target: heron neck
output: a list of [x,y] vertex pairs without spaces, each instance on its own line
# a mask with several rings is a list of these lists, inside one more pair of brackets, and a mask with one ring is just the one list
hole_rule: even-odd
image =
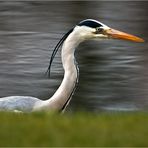
[[46,104],[48,109],[50,109],[57,110],[57,111],[65,109],[68,104],[70,101],[73,94],[75,90],[78,79],[78,67],[77,67],[74,55],[75,49],[79,44],[80,42],[75,36],[75,34],[71,33],[65,41],[63,45],[61,54],[63,67],[64,69],[64,76],[63,80],[61,84],[53,96],[48,100],[47,101],[48,103]]

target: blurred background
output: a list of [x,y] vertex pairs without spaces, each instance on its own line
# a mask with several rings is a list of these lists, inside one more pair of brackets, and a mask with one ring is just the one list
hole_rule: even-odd
[[51,54],[55,46],[64,34],[82,20],[89,18],[96,19],[113,28],[139,36],[145,39],[145,43],[136,43],[125,41],[116,40],[94,41],[88,41],[83,43],[77,48],[76,55],[80,70],[80,78],[78,87],[68,108],[69,111],[85,110],[90,111],[115,110],[129,111],[138,110],[147,110],[148,106],[148,46],[147,42],[148,36],[148,2],[144,1],[140,2],[136,1],[131,2],[127,1],[95,1],[79,1],[81,2],[73,1],[56,1],[30,1],[22,2],[0,1],[0,97],[15,95],[33,96],[45,100],[52,96],[60,84],[63,78],[63,70],[61,62],[60,51],[54,60],[51,71],[51,75],[50,79],[45,73],[46,72]]

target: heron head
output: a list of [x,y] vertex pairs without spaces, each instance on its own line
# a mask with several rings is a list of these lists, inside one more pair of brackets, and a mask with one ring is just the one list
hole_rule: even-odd
[[48,69],[49,74],[50,76],[50,68],[53,60],[57,52],[60,47],[68,37],[72,34],[75,36],[71,36],[69,44],[70,43],[72,43],[72,41],[77,41],[79,43],[85,40],[90,39],[111,39],[109,38],[117,39],[128,40],[136,42],[144,42],[144,40],[143,39],[130,34],[113,29],[98,21],[91,19],[87,19],[80,22],[80,23],[66,33],[61,39],[55,47],[51,56],[51,57]]
[[95,39],[93,38],[100,39],[117,39],[128,40],[136,42],[144,42],[144,40],[140,38],[130,34],[116,30],[107,26],[104,24],[98,21],[91,19],[87,19],[82,21],[74,28],[78,29],[80,34],[83,39]]

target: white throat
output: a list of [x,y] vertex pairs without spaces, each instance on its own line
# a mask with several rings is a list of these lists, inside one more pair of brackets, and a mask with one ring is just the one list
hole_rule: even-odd
[[59,111],[60,110],[64,110],[70,101],[74,92],[75,91],[78,80],[78,67],[77,67],[74,55],[75,49],[83,40],[79,40],[79,35],[77,31],[72,31],[74,32],[70,33],[66,40],[64,42],[62,48],[61,56],[62,58],[62,62],[64,70],[64,78],[61,84],[57,90],[51,98],[43,102],[41,109],[43,108],[44,109],[50,110],[50,109]]

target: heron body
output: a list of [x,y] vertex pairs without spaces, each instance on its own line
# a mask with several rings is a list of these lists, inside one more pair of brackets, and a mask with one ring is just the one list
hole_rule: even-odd
[[37,103],[41,103],[42,101],[36,98],[32,97],[28,96],[30,97],[24,96],[12,96],[8,97],[4,97],[0,99],[0,110],[9,111],[17,111],[28,112],[32,111],[33,106],[35,107]]
[[62,53],[61,51],[62,62],[64,70],[64,77],[62,83],[52,97],[46,100],[41,100],[37,98],[28,96],[13,96],[0,98],[0,110],[3,111],[13,111],[24,112],[45,111],[53,110],[56,111],[64,111],[67,106],[69,103],[76,88],[78,81],[79,72],[77,63],[76,62],[74,54],[75,52],[76,47],[82,42],[86,40],[93,39],[110,39],[108,38],[120,39],[129,40],[137,42],[143,42],[143,39],[137,37],[126,33],[115,30],[109,27],[98,21],[92,19],[88,19],[82,21],[63,36],[63,37],[56,46],[52,54],[49,66],[49,71],[53,60],[60,46],[62,45]]

